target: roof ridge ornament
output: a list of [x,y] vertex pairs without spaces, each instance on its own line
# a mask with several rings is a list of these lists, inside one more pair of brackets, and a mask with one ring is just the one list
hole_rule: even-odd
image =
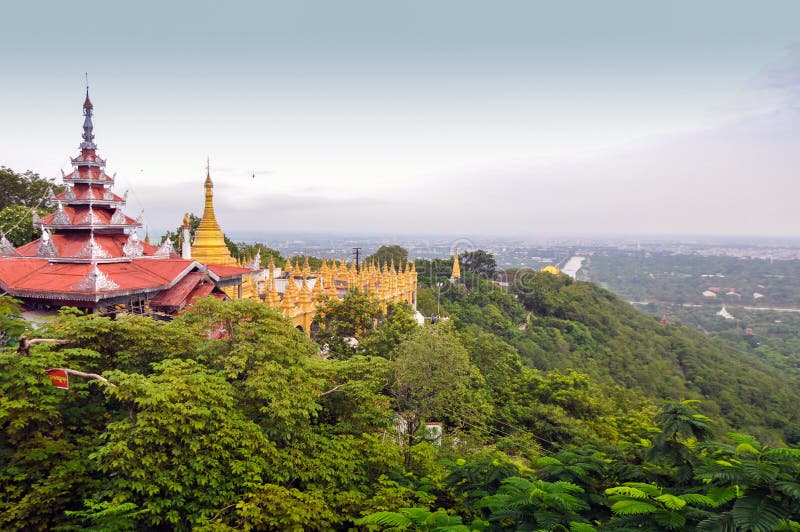
[[136,231],[132,231],[128,236],[127,243],[123,247],[123,252],[125,257],[132,258],[137,258],[142,257],[143,253],[143,243],[139,239],[138,235]]
[[172,254],[176,254],[172,241],[168,238],[165,238],[164,242],[161,244],[153,256],[157,258],[170,258]]
[[64,210],[61,201],[57,199],[57,210],[51,222],[54,225],[71,225],[72,221],[71,220]]
[[95,260],[100,259],[106,259],[111,258],[110,253],[95,240],[92,232],[89,240],[85,245],[78,253],[75,257],[78,258]]
[[49,207],[50,207],[54,206],[56,201],[57,201],[56,196],[52,188],[53,187],[49,187],[47,192],[46,194],[45,205]]
[[68,201],[73,201],[77,199],[74,193],[73,187],[69,185],[66,189],[65,194],[65,199],[70,200]]
[[[79,223],[83,224],[96,225],[101,224],[102,222],[98,215],[94,212],[93,208],[92,203],[89,203],[89,209],[85,216],[83,217]],[[93,193],[89,192],[91,193],[93,199]]]
[[119,206],[117,206],[110,220],[110,225],[121,225],[126,223],[126,217]]
[[19,254],[14,246],[7,238],[4,232],[0,230],[0,255],[9,256],[19,256]]
[[73,286],[73,290],[88,292],[98,292],[115,290],[119,288],[118,284],[112,280],[100,270],[96,262],[92,262],[92,267],[83,279]]
[[37,247],[37,256],[44,257],[58,257],[58,252],[56,247],[52,240],[51,236],[47,228],[43,226],[42,230],[42,234],[39,243]]

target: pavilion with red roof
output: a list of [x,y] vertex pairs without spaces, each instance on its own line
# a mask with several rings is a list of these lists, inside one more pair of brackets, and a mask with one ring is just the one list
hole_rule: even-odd
[[238,286],[241,295],[242,276],[251,273],[246,269],[227,266],[204,265],[177,255],[169,239],[157,247],[140,240],[136,230],[142,227],[141,217],[135,219],[124,214],[127,195],[119,196],[112,191],[116,176],[105,173],[106,161],[97,155],[92,123],[93,109],[87,89],[83,110],[84,120],[80,155],[71,159],[73,171],[62,175],[65,191],[57,195],[51,192],[47,202],[55,208],[54,212],[42,218],[34,217],[34,226],[42,232],[40,238],[16,248],[0,232],[0,290],[21,300],[28,309],[50,309],[65,306],[74,306],[90,311],[115,312],[119,310],[173,315],[199,297],[213,296],[227,298],[221,287]]

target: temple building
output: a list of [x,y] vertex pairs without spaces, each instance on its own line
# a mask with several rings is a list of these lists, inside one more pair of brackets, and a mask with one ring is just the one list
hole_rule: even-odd
[[330,262],[324,258],[319,270],[312,270],[306,257],[302,265],[287,260],[283,267],[277,267],[271,259],[267,267],[262,267],[260,255],[246,264],[241,264],[231,254],[225,242],[224,234],[216,218],[213,202],[213,182],[208,168],[204,184],[205,192],[204,214],[189,246],[188,224],[184,223],[183,256],[204,264],[211,270],[217,271],[221,268],[244,268],[248,273],[242,276],[242,281],[235,292],[230,288],[223,289],[230,297],[256,299],[274,308],[290,319],[295,327],[309,335],[320,297],[341,298],[350,290],[357,289],[374,294],[379,300],[385,313],[389,302],[404,302],[416,309],[417,273],[413,262],[396,268],[395,263],[358,265],[334,260]]
[[214,212],[212,178],[208,167],[204,184],[205,200],[203,217],[190,243],[188,215],[183,218],[181,255],[177,255],[169,239],[156,247],[138,237],[143,220],[125,215],[127,192],[121,196],[114,193],[115,175],[106,173],[106,161],[98,156],[93,131],[93,107],[87,90],[83,111],[83,132],[79,155],[71,159],[72,171],[62,175],[65,191],[57,195],[51,192],[47,203],[56,210],[42,219],[35,218],[33,223],[41,232],[40,238],[16,248],[0,233],[0,290],[21,300],[28,310],[54,310],[63,306],[73,306],[92,312],[111,314],[134,312],[167,319],[179,312],[197,298],[210,296],[226,299],[257,299],[286,316],[308,335],[321,297],[341,298],[349,290],[358,289],[375,294],[385,311],[390,302],[404,302],[416,309],[417,273],[414,265],[376,264],[356,265],[342,261],[323,261],[319,270],[311,270],[307,258],[303,264],[287,262],[279,269],[273,262],[263,268],[259,255],[245,265],[232,256]]
[[206,266],[176,255],[169,240],[157,247],[141,240],[137,232],[142,226],[142,219],[129,217],[122,211],[126,204],[127,191],[122,197],[114,193],[115,175],[106,174],[106,161],[98,156],[93,131],[93,107],[87,90],[83,111],[83,132],[79,155],[71,159],[72,171],[62,175],[65,191],[57,195],[51,192],[47,202],[56,211],[43,218],[34,217],[33,225],[41,231],[41,238],[16,248],[0,233],[0,290],[22,300],[27,309],[54,309],[64,306],[74,306],[90,312],[114,313],[127,311],[168,316],[179,311],[196,298],[205,296],[228,297],[225,292],[241,287],[243,275],[249,270],[228,266]]

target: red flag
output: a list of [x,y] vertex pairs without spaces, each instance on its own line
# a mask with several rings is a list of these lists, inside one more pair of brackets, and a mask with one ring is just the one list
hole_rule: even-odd
[[63,369],[48,369],[47,373],[52,383],[56,388],[65,389],[69,389],[69,380],[67,371]]

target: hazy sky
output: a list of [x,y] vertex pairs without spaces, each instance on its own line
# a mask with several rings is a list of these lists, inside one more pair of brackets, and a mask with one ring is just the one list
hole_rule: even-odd
[[95,112],[95,138],[111,172],[118,172],[117,190],[131,189],[129,214],[143,210],[153,232],[178,225],[184,211],[201,212],[206,155],[211,157],[218,218],[225,230],[489,234],[593,233],[775,235],[800,235],[800,2],[691,1],[481,2],[464,1],[162,2],[14,2],[3,6],[4,29],[0,34],[0,165],[58,176],[80,141],[84,71],[88,71]]

